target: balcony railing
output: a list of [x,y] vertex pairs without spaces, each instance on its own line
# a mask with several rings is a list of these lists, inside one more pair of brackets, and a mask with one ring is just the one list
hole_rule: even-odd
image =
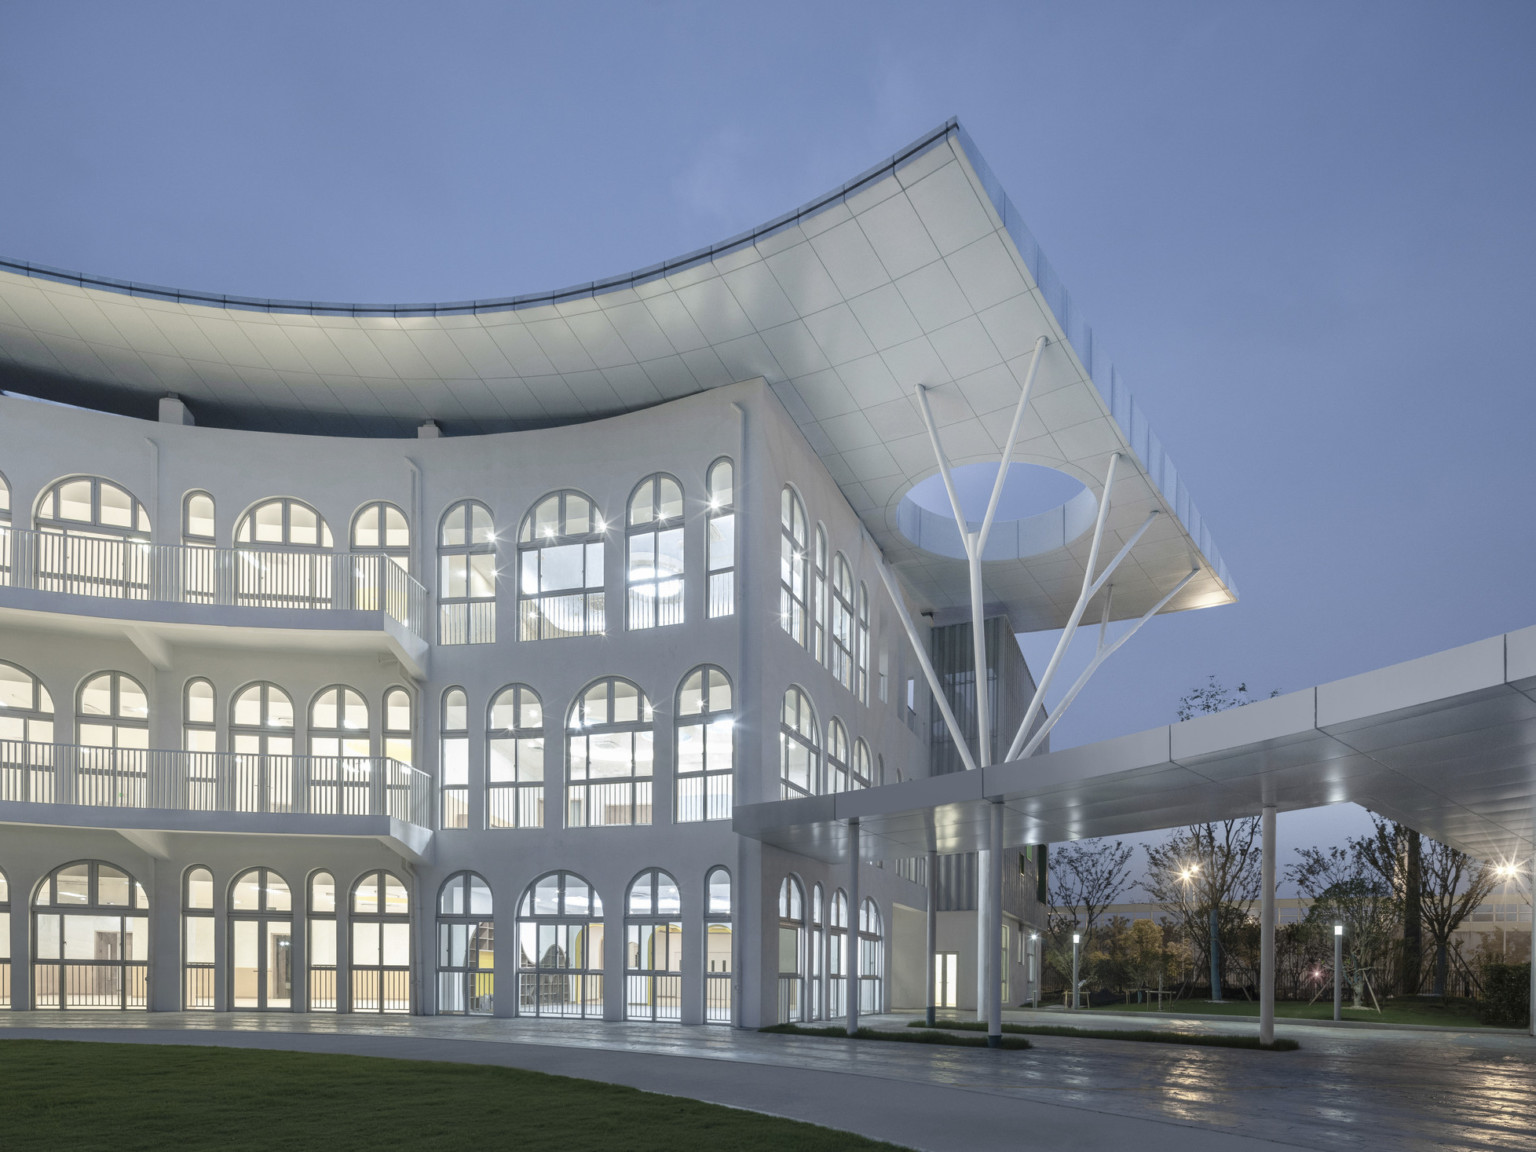
[[68,594],[159,602],[244,607],[303,609],[352,609],[381,611],[419,636],[425,637],[426,590],[393,559],[385,554],[164,545],[112,537],[97,537],[0,527],[0,585]]
[[430,829],[432,789],[429,775],[390,758],[281,755],[111,748],[2,740],[0,744],[0,801],[202,812],[327,815],[386,816]]

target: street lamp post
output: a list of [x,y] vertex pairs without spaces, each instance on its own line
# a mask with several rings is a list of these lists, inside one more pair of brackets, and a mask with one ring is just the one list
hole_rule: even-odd
[[1073,933],[1073,954],[1072,977],[1071,1004],[1072,1010],[1076,1011],[1079,1007],[1079,966],[1081,935],[1077,933]]
[[1040,985],[1043,966],[1040,961],[1039,933],[1033,931],[1030,936],[1030,971],[1032,999],[1033,1007],[1039,1009],[1040,999]]
[[1340,1021],[1342,1009],[1342,983],[1343,923],[1335,923],[1333,932],[1334,936],[1334,962],[1333,973],[1334,993],[1333,1016],[1334,1021]]

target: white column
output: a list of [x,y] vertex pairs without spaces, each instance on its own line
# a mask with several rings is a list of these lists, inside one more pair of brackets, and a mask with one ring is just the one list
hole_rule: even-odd
[[990,806],[988,839],[991,859],[987,879],[986,900],[989,910],[990,937],[987,944],[988,970],[986,997],[989,1046],[1001,1047],[1001,987],[1002,979],[1000,947],[1002,918],[1003,806],[1001,800],[993,800]]
[[925,970],[926,978],[926,1023],[931,1027],[935,1022],[938,995],[936,954],[937,940],[937,854],[935,850],[927,853],[927,893]]
[[1275,1003],[1276,851],[1276,806],[1267,804],[1262,811],[1260,998],[1260,1039],[1262,1044],[1271,1044],[1274,1038]]
[[851,1036],[857,1033],[859,1025],[859,974],[858,970],[860,889],[859,884],[860,860],[860,833],[858,820],[850,820],[848,827],[849,833],[848,923],[845,938],[845,993],[847,1034]]
[[979,1022],[988,1022],[988,991],[992,976],[991,960],[992,954],[990,942],[996,935],[996,928],[990,923],[992,910],[989,895],[992,854],[988,848],[982,848],[976,853],[975,900],[976,911],[975,960],[975,1019]]

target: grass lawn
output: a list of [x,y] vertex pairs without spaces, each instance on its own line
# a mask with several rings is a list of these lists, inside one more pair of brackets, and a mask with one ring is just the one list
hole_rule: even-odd
[[141,1150],[323,1150],[330,1152],[513,1150],[520,1152],[579,1152],[586,1149],[667,1152],[693,1147],[749,1152],[895,1149],[892,1145],[812,1125],[618,1086],[499,1067],[276,1051],[0,1039],[0,1078],[5,1098],[0,1144],[7,1152],[137,1152]]
[[[1475,1007],[1469,1001],[1447,998],[1444,1002],[1428,999],[1393,999],[1382,1001],[1382,1011],[1352,1009],[1346,1005],[1342,1012],[1342,1019],[1393,1024],[1423,1024],[1465,1028],[1482,1026]],[[1200,1000],[1169,1001],[1165,1015],[1217,1015],[1258,1017],[1259,1003],[1242,1000],[1215,1004]],[[1332,1020],[1332,998],[1326,998],[1309,1005],[1304,1002],[1276,1001],[1276,1018]],[[1152,1004],[1112,1004],[1088,1011],[1104,1013],[1142,1012],[1158,1016]]]

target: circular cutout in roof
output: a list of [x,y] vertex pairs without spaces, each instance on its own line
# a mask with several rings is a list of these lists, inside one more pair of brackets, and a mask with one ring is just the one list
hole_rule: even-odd
[[[1036,556],[1062,547],[1091,528],[1097,509],[1097,499],[1079,480],[1055,469],[1038,465],[1014,463],[1009,467],[983,560],[999,561]],[[922,550],[948,558],[965,559],[965,552],[941,475],[936,472],[912,487],[902,498],[897,509],[897,528],[908,540]],[[972,530],[980,526],[998,472],[996,463],[972,463],[951,470],[962,509]]]

